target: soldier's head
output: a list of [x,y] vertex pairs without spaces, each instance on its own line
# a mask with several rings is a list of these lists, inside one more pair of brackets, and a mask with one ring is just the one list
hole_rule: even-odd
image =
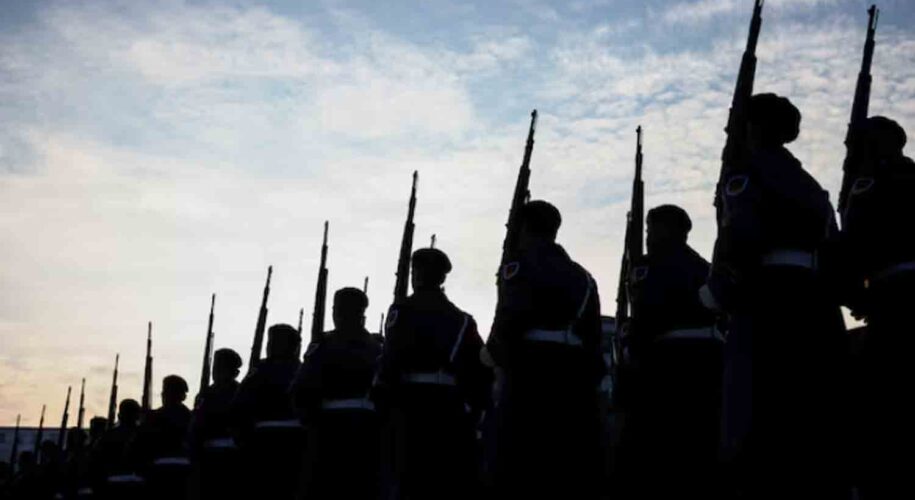
[[87,434],[83,428],[73,427],[68,429],[66,437],[66,449],[69,451],[80,449],[85,443],[87,438]]
[[97,416],[90,419],[89,432],[90,440],[94,442],[102,436],[105,432],[107,428],[108,424],[107,418],[98,416]]
[[215,350],[213,357],[213,380],[215,384],[224,384],[236,380],[240,373],[240,369],[242,365],[242,360],[240,356],[236,351],[226,348]]
[[543,241],[555,242],[561,223],[561,216],[559,210],[554,206],[548,202],[540,200],[532,200],[525,204],[521,211],[521,239],[522,245],[528,244],[532,242]]
[[43,465],[57,461],[59,458],[60,449],[54,441],[50,440],[44,440],[40,446],[40,460]]
[[411,263],[412,272],[411,279],[414,291],[429,290],[440,290],[445,281],[447,275],[452,269],[452,265],[447,255],[439,249],[433,248],[422,248],[415,251],[412,256]]
[[163,378],[161,398],[163,407],[171,407],[183,404],[187,397],[189,391],[187,383],[183,378],[177,375],[169,375]]
[[291,360],[296,359],[301,343],[301,337],[297,329],[287,324],[275,324],[268,329],[267,354],[267,359],[280,360]]
[[647,250],[649,254],[662,253],[686,245],[689,233],[692,228],[692,222],[687,212],[677,205],[661,205],[648,211],[646,219],[647,225]]
[[118,414],[118,425],[128,427],[134,427],[138,425],[141,412],[141,405],[136,400],[127,398],[121,401],[119,405]]
[[869,117],[866,123],[864,136],[867,150],[875,157],[881,159],[886,159],[898,157],[903,154],[903,150],[907,142],[907,135],[903,128],[895,121],[882,116]]
[[793,141],[798,137],[800,129],[801,115],[798,109],[786,98],[770,93],[753,95],[749,103],[748,116],[748,142],[751,149],[760,149],[780,147]]
[[332,314],[335,327],[339,330],[345,330],[360,329],[364,326],[365,320],[365,312],[368,306],[368,298],[362,290],[354,287],[345,287],[336,291],[333,298]]

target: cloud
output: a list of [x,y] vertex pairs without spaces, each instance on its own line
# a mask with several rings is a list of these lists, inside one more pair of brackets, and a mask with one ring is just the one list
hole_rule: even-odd
[[[665,9],[661,17],[663,22],[670,25],[683,24],[698,24],[707,22],[719,16],[745,12],[749,14],[753,5],[748,1],[730,0],[691,0],[677,3]],[[767,0],[764,4],[764,12],[780,12],[789,11],[794,12],[833,5],[841,0]]]
[[[644,125],[648,207],[667,201],[684,205],[695,219],[694,246],[708,256],[714,235],[711,195],[724,139],[723,132],[746,27],[711,36],[708,46],[661,47],[650,31],[637,42],[617,34],[641,27],[640,20],[620,19],[611,24],[543,23],[535,33],[501,18],[446,37],[418,40],[358,11],[317,11],[296,19],[261,7],[196,6],[174,1],[167,4],[56,4],[35,14],[35,21],[0,34],[0,239],[7,265],[0,269],[0,337],[5,340],[0,365],[0,421],[11,421],[16,411],[59,410],[66,387],[89,373],[90,414],[105,411],[112,355],[122,353],[123,396],[139,396],[146,320],[154,320],[155,374],[181,373],[194,385],[205,334],[210,292],[216,292],[216,346],[232,347],[247,357],[267,265],[275,265],[269,322],[296,322],[300,307],[310,310],[317,270],[322,222],[330,219],[330,290],[371,278],[369,326],[388,305],[412,170],[420,170],[416,242],[423,245],[434,232],[455,265],[446,287],[453,301],[475,315],[485,335],[495,306],[494,280],[509,199],[521,157],[531,106],[542,112],[532,164],[533,196],[554,201],[564,214],[561,242],[598,278],[604,310],[612,312],[624,218],[631,182],[635,125]],[[863,19],[827,15],[813,24],[782,22],[766,25],[761,41],[758,88],[788,94],[804,112],[803,136],[792,148],[827,188],[836,192],[843,149],[841,145],[860,55]],[[881,28],[875,62],[873,112],[894,116],[910,129],[915,125],[915,37],[908,31]]]

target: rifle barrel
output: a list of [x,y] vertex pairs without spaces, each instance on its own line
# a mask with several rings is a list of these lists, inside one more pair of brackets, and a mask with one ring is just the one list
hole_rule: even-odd
[[114,427],[116,415],[118,391],[117,378],[118,380],[119,358],[119,354],[117,354],[114,368],[111,388],[109,397],[109,401],[107,419],[107,426],[109,430]]
[[843,165],[843,178],[839,198],[838,209],[842,217],[844,226],[844,214],[852,185],[857,177],[864,173],[862,164],[860,140],[862,128],[868,118],[872,79],[871,70],[876,43],[875,38],[879,17],[879,10],[873,4],[867,11],[869,16],[865,42],[863,50],[861,66],[857,79],[850,117],[845,140],[846,156]]
[[327,266],[329,221],[325,221],[317,281],[316,286],[311,329],[311,343],[320,342],[324,334],[328,273]]
[[520,223],[521,208],[529,201],[530,193],[529,189],[530,173],[530,164],[534,143],[534,139],[538,114],[536,109],[531,112],[531,119],[523,159],[519,171],[506,224],[506,234],[503,244],[503,249],[500,266],[508,263],[513,255],[517,253],[521,228]]
[[401,302],[407,297],[409,284],[410,263],[415,229],[414,218],[415,214],[418,172],[414,170],[412,180],[411,193],[408,205],[408,212],[404,227],[396,271],[396,277],[394,293],[394,302],[397,303]]
[[200,394],[208,387],[211,377],[211,371],[212,355],[214,335],[213,330],[215,302],[216,295],[214,292],[211,297],[211,305],[205,342],[204,356],[203,360],[199,393]]
[[266,324],[268,312],[267,306],[268,302],[273,269],[272,266],[269,266],[265,286],[263,290],[261,306],[260,307],[250,354],[248,366],[248,374],[252,371],[259,361],[262,350],[264,333],[266,328]]

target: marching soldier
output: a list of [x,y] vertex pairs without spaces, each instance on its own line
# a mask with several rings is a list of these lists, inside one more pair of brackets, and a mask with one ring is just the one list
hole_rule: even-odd
[[596,284],[587,271],[575,262],[555,240],[561,221],[559,211],[546,201],[530,201],[522,208],[519,260],[502,265],[498,304],[492,332],[487,342],[487,353],[497,368],[501,388],[496,407],[497,432],[494,477],[496,496],[504,498],[593,498],[597,487],[595,483],[600,474],[598,388],[605,370],[600,347],[601,326],[599,301]]
[[246,481],[254,489],[249,492],[252,498],[292,499],[299,486],[297,478],[301,468],[304,445],[304,429],[293,411],[289,390],[300,365],[297,355],[302,340],[297,329],[287,324],[275,324],[268,329],[267,355],[244,379],[232,404],[232,417],[242,449],[243,458],[253,477]]
[[369,395],[382,345],[363,327],[368,300],[361,290],[354,288],[343,288],[334,293],[333,314],[335,330],[326,333],[306,354],[292,390],[297,413],[309,429],[305,497],[309,499],[346,498],[372,499],[378,497],[379,443],[380,422]]
[[[686,243],[692,224],[687,213],[679,206],[665,205],[650,210],[647,215],[647,254],[642,261],[635,261],[629,281],[632,300],[632,316],[627,343],[635,378],[623,436],[623,473],[619,478],[632,487],[627,496],[641,498],[710,497],[717,451],[723,338],[715,326],[715,315],[699,301],[699,291],[708,277],[709,263]],[[664,477],[665,481],[653,481],[650,477]]]
[[193,447],[196,453],[209,448],[235,447],[230,428],[230,408],[240,385],[237,380],[242,364],[242,360],[239,354],[232,349],[224,348],[215,351],[213,357],[213,384],[202,391],[193,414],[190,434]]
[[860,419],[863,438],[859,468],[861,472],[860,491],[862,498],[902,498],[913,494],[906,467],[897,457],[906,455],[915,443],[908,437],[913,414],[903,395],[908,393],[913,371],[908,355],[915,346],[911,334],[915,327],[911,310],[912,298],[915,294],[915,243],[911,213],[915,213],[915,163],[902,153],[907,140],[905,132],[896,122],[884,117],[872,117],[867,120],[863,136],[864,160],[873,176],[858,178],[853,185],[845,214],[844,240],[847,245],[857,291],[851,302],[854,314],[867,320],[867,332],[864,338],[858,369],[862,412]]
[[101,493],[107,489],[109,481],[113,478],[110,484],[127,483],[137,483],[135,464],[128,461],[128,451],[137,433],[141,411],[141,405],[134,399],[123,399],[120,404],[118,410],[118,424],[101,437],[91,453],[89,466],[90,480],[88,485],[80,485],[84,488],[89,487],[92,491]]
[[191,410],[184,404],[188,393],[188,385],[184,379],[176,375],[169,375],[164,378],[162,384],[162,406],[146,415],[145,420],[138,430],[131,454],[135,458],[140,474],[146,477],[149,483],[149,490],[154,498],[180,499],[185,497],[190,466],[186,439],[186,435],[191,419]]
[[393,497],[409,499],[453,499],[478,497],[479,457],[476,440],[476,425],[488,403],[492,372],[479,360],[483,343],[473,318],[450,302],[442,288],[452,265],[444,252],[434,248],[424,248],[413,252],[411,277],[414,294],[389,309],[386,328],[387,334],[379,377],[378,396],[392,411],[394,457],[392,485]]
[[237,493],[238,462],[239,458],[237,447],[231,431],[230,408],[239,387],[238,378],[242,364],[242,360],[238,353],[231,349],[224,348],[215,351],[213,355],[213,384],[201,391],[193,414],[189,436],[192,452],[198,459],[196,474],[199,480],[194,483],[200,488],[200,498],[228,498]]
[[748,163],[724,179],[721,189],[718,249],[707,286],[702,291],[705,304],[728,312],[730,321],[724,359],[723,444],[731,480],[747,498],[839,498],[847,493],[842,470],[845,461],[840,392],[846,386],[844,326],[836,297],[826,285],[828,276],[820,263],[836,232],[833,210],[825,191],[784,146],[799,136],[801,114],[787,99],[771,94],[753,95],[748,108]]

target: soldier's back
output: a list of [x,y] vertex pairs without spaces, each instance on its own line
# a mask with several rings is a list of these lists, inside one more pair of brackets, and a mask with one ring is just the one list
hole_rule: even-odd
[[406,498],[472,498],[476,493],[478,451],[475,436],[475,424],[486,401],[490,376],[478,357],[483,344],[473,318],[449,301],[443,292],[436,290],[421,290],[389,309],[387,335],[380,379],[384,385],[394,427],[395,482],[398,492]]
[[327,332],[318,344],[309,349],[293,387],[296,405],[308,426],[308,449],[305,465],[305,496],[310,499],[335,498],[377,498],[379,489],[380,419],[369,396],[381,348],[381,344],[366,331],[346,332]]

